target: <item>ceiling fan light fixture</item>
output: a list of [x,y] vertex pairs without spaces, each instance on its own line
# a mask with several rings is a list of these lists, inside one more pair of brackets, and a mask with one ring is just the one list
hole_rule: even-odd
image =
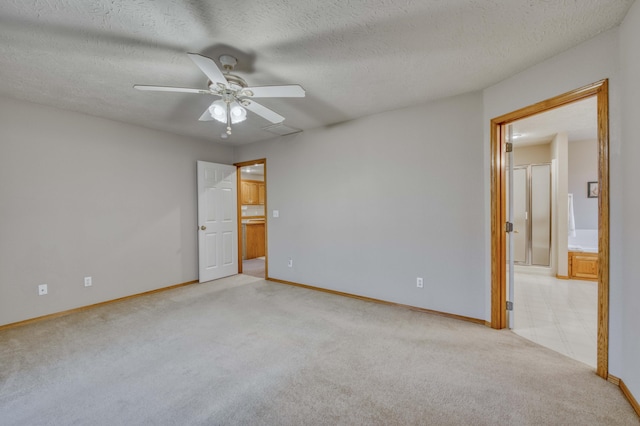
[[245,120],[246,120],[247,114],[246,110],[242,107],[236,102],[235,102],[231,104],[230,108],[230,113],[232,124],[240,123],[241,122]]
[[[231,135],[232,125],[247,120],[247,110],[260,117],[276,125],[281,125],[285,118],[277,113],[257,102],[247,99],[251,97],[264,98],[273,97],[278,98],[305,97],[305,90],[299,85],[248,86],[245,80],[241,77],[231,73],[237,63],[237,58],[230,55],[222,55],[218,58],[223,69],[212,59],[196,53],[188,53],[188,56],[201,71],[208,77],[207,90],[191,88],[162,86],[133,85],[135,89],[149,91],[207,94],[222,98],[212,103],[200,116],[199,121],[217,121],[226,125],[226,136]],[[300,131],[292,128],[287,128],[288,133]],[[270,127],[270,131],[275,130]]]
[[236,102],[233,102],[228,105],[225,101],[221,100],[217,100],[211,104],[209,108],[209,112],[212,118],[219,122],[227,124],[227,108],[229,108],[229,113],[231,120],[231,124],[239,123],[246,120],[247,116],[246,110]]
[[221,99],[212,103],[209,108],[209,111],[212,117],[219,122],[226,123],[226,105]]

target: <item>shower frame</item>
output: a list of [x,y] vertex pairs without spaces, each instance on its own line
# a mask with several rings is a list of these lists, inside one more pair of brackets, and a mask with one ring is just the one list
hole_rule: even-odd
[[[524,164],[513,167],[514,171],[519,170],[526,170],[526,196],[525,219],[525,261],[517,261],[514,257],[514,264],[521,266],[531,266],[550,267],[552,256],[552,223],[553,219],[552,214],[552,199],[553,195],[552,184],[553,180],[552,173],[552,164],[548,162]],[[532,169],[537,166],[547,166],[549,171],[548,176],[549,176],[548,223],[549,221],[548,233],[546,263],[534,263],[533,242],[533,202],[534,193],[533,188],[533,174]]]

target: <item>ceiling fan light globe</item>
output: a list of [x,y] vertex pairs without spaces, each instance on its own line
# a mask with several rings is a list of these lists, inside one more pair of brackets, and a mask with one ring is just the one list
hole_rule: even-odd
[[216,120],[220,122],[226,123],[226,116],[224,104],[221,105],[217,103],[220,101],[216,101],[209,107],[209,111],[212,117]]
[[230,109],[231,120],[233,124],[242,122],[242,121],[246,120],[246,118],[247,114],[245,109],[240,106],[241,105],[236,104]]

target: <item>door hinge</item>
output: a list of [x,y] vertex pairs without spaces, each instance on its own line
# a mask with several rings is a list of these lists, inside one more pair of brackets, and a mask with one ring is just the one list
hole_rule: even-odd
[[506,310],[509,311],[513,311],[513,302],[511,301],[507,301],[506,304]]
[[509,222],[506,222],[505,225],[505,231],[508,233],[513,232],[513,223]]
[[505,152],[509,153],[513,151],[513,143],[509,142],[508,142],[506,143],[505,144]]

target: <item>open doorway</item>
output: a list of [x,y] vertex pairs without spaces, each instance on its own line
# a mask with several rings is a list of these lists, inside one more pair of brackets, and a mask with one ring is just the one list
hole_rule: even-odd
[[507,277],[513,277],[513,297],[513,320],[509,327],[519,335],[595,368],[597,364],[597,307],[598,199],[589,192],[589,182],[598,182],[597,98],[593,96],[560,107],[518,120],[511,123],[513,173],[507,173],[507,188],[513,186],[512,190],[507,192],[507,200],[512,197],[513,203],[507,202],[507,209],[512,208],[513,231],[506,236],[513,246],[514,274]]
[[[507,234],[511,227],[507,222],[506,196],[507,190],[507,142],[508,127],[516,121],[592,97],[596,97],[597,109],[597,154],[598,168],[597,175],[598,193],[597,197],[598,209],[598,226],[597,317],[597,348],[596,373],[603,378],[608,378],[608,313],[609,277],[609,193],[608,152],[609,148],[608,131],[608,80],[603,80],[598,82],[498,117],[491,121],[491,208],[492,256],[491,327],[500,329],[507,327],[507,318],[513,318],[513,305],[507,290]],[[557,276],[568,276],[568,268],[566,274],[557,264]],[[569,219],[564,215],[565,227]],[[563,209],[566,215],[568,206]],[[515,267],[508,270],[514,271]]]
[[237,163],[238,173],[238,218],[239,252],[238,256],[241,260],[239,272],[259,278],[267,278],[267,238],[266,209],[266,159]]

